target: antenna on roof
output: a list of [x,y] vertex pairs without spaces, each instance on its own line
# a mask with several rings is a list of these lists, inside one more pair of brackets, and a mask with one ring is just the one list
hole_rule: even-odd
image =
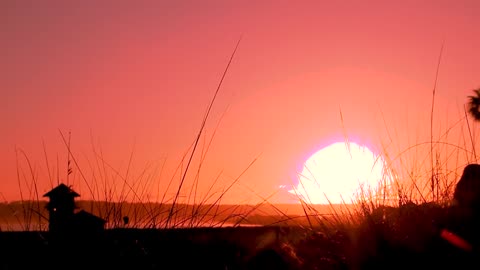
[[69,185],[69,176],[72,172],[72,170],[70,166],[71,162],[70,157],[70,147],[71,135],[71,131],[69,131],[68,143],[67,148],[68,148],[67,157],[67,171],[66,182],[68,187]]

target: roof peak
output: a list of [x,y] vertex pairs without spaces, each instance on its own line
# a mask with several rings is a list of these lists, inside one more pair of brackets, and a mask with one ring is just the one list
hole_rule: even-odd
[[43,195],[43,197],[49,197],[57,195],[69,195],[73,197],[77,197],[81,196],[70,187],[72,186],[68,186],[63,183],[60,183],[59,185]]

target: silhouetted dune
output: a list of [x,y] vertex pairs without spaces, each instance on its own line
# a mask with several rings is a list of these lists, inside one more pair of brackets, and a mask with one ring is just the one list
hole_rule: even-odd
[[244,269],[253,257],[258,259],[257,253],[262,252],[270,247],[279,246],[279,243],[292,235],[302,233],[303,229],[298,228],[268,227],[234,227],[228,228],[169,229],[165,230],[150,229],[119,229],[105,230],[102,234],[92,235],[75,234],[56,237],[47,232],[0,232],[1,269],[66,269],[90,269],[94,268],[119,269]]

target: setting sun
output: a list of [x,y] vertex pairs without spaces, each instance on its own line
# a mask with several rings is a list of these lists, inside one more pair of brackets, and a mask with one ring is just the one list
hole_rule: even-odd
[[480,230],[480,139],[480,26],[480,0],[367,1],[219,1],[57,1],[0,1],[0,71],[0,269],[62,269],[68,263],[75,269],[211,269],[288,269],[295,270],[334,269],[362,270],[379,269],[461,269],[480,264]]
[[290,192],[295,194],[307,202],[315,204],[326,204],[351,203],[362,191],[365,192],[370,196],[374,195],[379,182],[384,178],[385,174],[384,161],[380,156],[375,154],[367,147],[352,143],[336,142],[318,151],[309,158],[305,163],[302,171],[298,176],[298,185]]

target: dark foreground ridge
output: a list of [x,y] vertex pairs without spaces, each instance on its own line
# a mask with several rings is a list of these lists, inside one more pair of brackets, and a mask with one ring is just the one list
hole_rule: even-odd
[[[0,232],[0,269],[223,269],[298,269],[299,259],[291,256],[287,248],[283,244],[288,239],[299,239],[305,236],[305,228],[283,227],[227,227],[223,228],[154,229],[109,229],[97,234],[77,234],[59,237],[46,232]],[[320,247],[313,247],[310,251],[314,252]]]
[[0,232],[0,269],[157,269],[235,269],[239,270],[256,269],[303,269],[307,270],[324,269],[478,269],[478,250],[467,251],[455,246],[438,236],[435,231],[426,231],[426,223],[422,222],[423,216],[429,217],[424,211],[430,206],[409,205],[401,208],[381,209],[388,216],[404,215],[397,221],[389,220],[366,222],[364,226],[354,238],[350,232],[345,233],[339,232],[329,235],[299,227],[238,227],[151,229],[108,229],[96,234],[88,234],[80,233],[60,236],[45,232]]

